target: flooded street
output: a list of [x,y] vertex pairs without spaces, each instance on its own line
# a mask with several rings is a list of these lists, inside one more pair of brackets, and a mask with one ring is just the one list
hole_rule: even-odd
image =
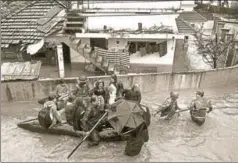
[[[175,161],[184,161],[188,162],[193,161],[238,161],[238,91],[234,89],[228,90],[205,90],[205,96],[212,100],[214,109],[208,116],[204,126],[198,127],[192,122],[188,112],[181,113],[181,116],[176,116],[169,122],[152,116],[152,122],[149,130],[150,138],[149,142],[144,145],[141,152],[138,156],[130,157],[124,155],[125,142],[101,142],[99,146],[90,148],[87,147],[87,143],[83,143],[71,158],[70,161],[89,161],[93,162],[104,161],[127,162],[133,161],[137,162],[162,161],[166,162]],[[34,133],[17,127],[17,123],[29,119],[34,118],[37,114],[40,106],[34,101],[32,102],[19,102],[2,104],[1,127],[1,151],[2,161],[35,161],[39,162],[48,161],[66,161],[67,156],[79,142],[80,138]],[[155,104],[161,104],[164,99],[168,96],[168,92],[159,92],[155,97],[153,92],[143,95],[143,103],[150,106],[152,114],[155,108]],[[182,109],[186,109],[187,104],[195,97],[194,90],[190,91],[181,91],[180,94],[179,104]]]

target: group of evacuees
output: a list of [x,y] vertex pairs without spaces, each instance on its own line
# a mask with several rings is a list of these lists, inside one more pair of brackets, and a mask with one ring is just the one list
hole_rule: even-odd
[[[135,84],[131,89],[124,89],[122,82],[118,81],[117,77],[114,73],[110,78],[110,82],[108,86],[109,87],[105,87],[104,81],[100,79],[94,83],[93,89],[90,89],[87,83],[87,76],[80,76],[77,84],[74,90],[72,92],[62,78],[57,86],[55,95],[51,95],[48,97],[37,102],[44,105],[43,109],[40,112],[38,118],[41,125],[46,128],[51,128],[57,124],[67,123],[72,126],[75,130],[82,130],[88,133],[98,121],[107,110],[114,106],[116,101],[118,101],[122,99],[127,100],[131,100],[139,104],[140,104],[141,100],[141,93],[139,89],[139,85]],[[147,128],[150,122],[150,117],[149,110],[147,110],[149,116],[144,116],[147,123],[144,123],[131,132],[127,136],[127,143],[125,153],[130,156],[137,155],[140,151],[144,143],[148,141],[148,132]],[[109,121],[108,123],[106,118],[100,124],[97,128],[92,131],[89,137],[89,146],[94,146],[99,144],[100,140],[99,132],[104,128],[110,127]],[[61,117],[65,113],[66,121]]]
[[[72,126],[76,130],[82,130],[88,133],[108,109],[116,106],[117,102],[123,99],[133,101],[141,105],[141,93],[138,84],[133,85],[131,89],[124,89],[123,83],[118,81],[117,77],[114,73],[110,78],[110,84],[106,88],[104,81],[100,79],[94,83],[94,88],[90,89],[87,83],[87,76],[80,76],[77,84],[74,90],[72,92],[62,78],[56,88],[56,94],[48,97],[39,101],[38,102],[44,105],[43,109],[40,112],[38,117],[41,125],[46,128],[51,128],[57,124],[67,123]],[[145,116],[143,115],[145,122],[129,133],[125,150],[125,154],[131,156],[139,154],[144,142],[147,142],[149,138],[148,127],[150,124],[150,112],[147,107]],[[205,121],[206,113],[212,112],[212,106],[210,101],[204,98],[204,91],[196,91],[196,99],[192,101],[188,109],[190,112],[192,120],[201,126]],[[179,97],[179,93],[175,92],[171,92],[169,97],[166,100],[162,106],[156,113],[157,114],[161,112],[161,117],[165,117],[166,121],[170,119],[177,113],[182,110],[178,107],[177,101]],[[94,146],[99,144],[100,140],[99,132],[104,128],[111,127],[105,118],[96,129],[92,131],[89,137],[89,146]],[[63,120],[62,115],[65,112],[66,121]]]

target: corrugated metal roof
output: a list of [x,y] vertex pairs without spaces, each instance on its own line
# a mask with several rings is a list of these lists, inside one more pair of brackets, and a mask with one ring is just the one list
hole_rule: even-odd
[[1,68],[1,81],[5,81],[20,80],[31,80],[38,79],[40,71],[41,65],[41,61],[38,61],[34,63],[28,62],[8,62],[2,63]]

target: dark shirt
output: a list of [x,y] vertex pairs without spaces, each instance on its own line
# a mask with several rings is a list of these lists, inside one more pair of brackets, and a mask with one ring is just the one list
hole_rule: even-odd
[[143,122],[143,124],[137,127],[130,135],[127,141],[127,144],[125,148],[125,154],[129,156],[134,156],[139,154],[144,143],[145,141],[146,143],[149,139],[149,136],[147,128],[145,124]]
[[89,88],[87,84],[83,85],[76,85],[76,89],[74,91],[74,95],[77,97],[85,97],[89,95]]
[[97,106],[98,105],[90,104],[88,108],[86,110],[82,119],[82,122],[84,130],[88,131],[97,123],[100,118],[101,113],[100,112],[100,111]]
[[161,117],[168,116],[172,116],[174,115],[176,110],[180,110],[179,109],[177,102],[177,99],[176,101],[172,100],[169,96],[169,99],[168,97],[162,106]]

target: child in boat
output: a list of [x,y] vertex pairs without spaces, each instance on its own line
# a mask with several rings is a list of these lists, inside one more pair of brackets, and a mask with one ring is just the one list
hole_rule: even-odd
[[213,108],[210,100],[208,100],[205,98],[204,97],[204,92],[202,91],[197,91],[196,94],[196,99],[191,102],[189,107],[190,111],[191,119],[196,123],[199,125],[200,125],[204,124],[206,117],[206,113],[210,113],[211,112]]
[[171,92],[170,95],[163,104],[160,110],[159,110],[153,115],[159,114],[157,113],[161,112],[161,117],[165,117],[165,120],[170,120],[173,116],[178,110],[182,110],[178,107],[177,101],[179,97],[179,93],[175,92]]

